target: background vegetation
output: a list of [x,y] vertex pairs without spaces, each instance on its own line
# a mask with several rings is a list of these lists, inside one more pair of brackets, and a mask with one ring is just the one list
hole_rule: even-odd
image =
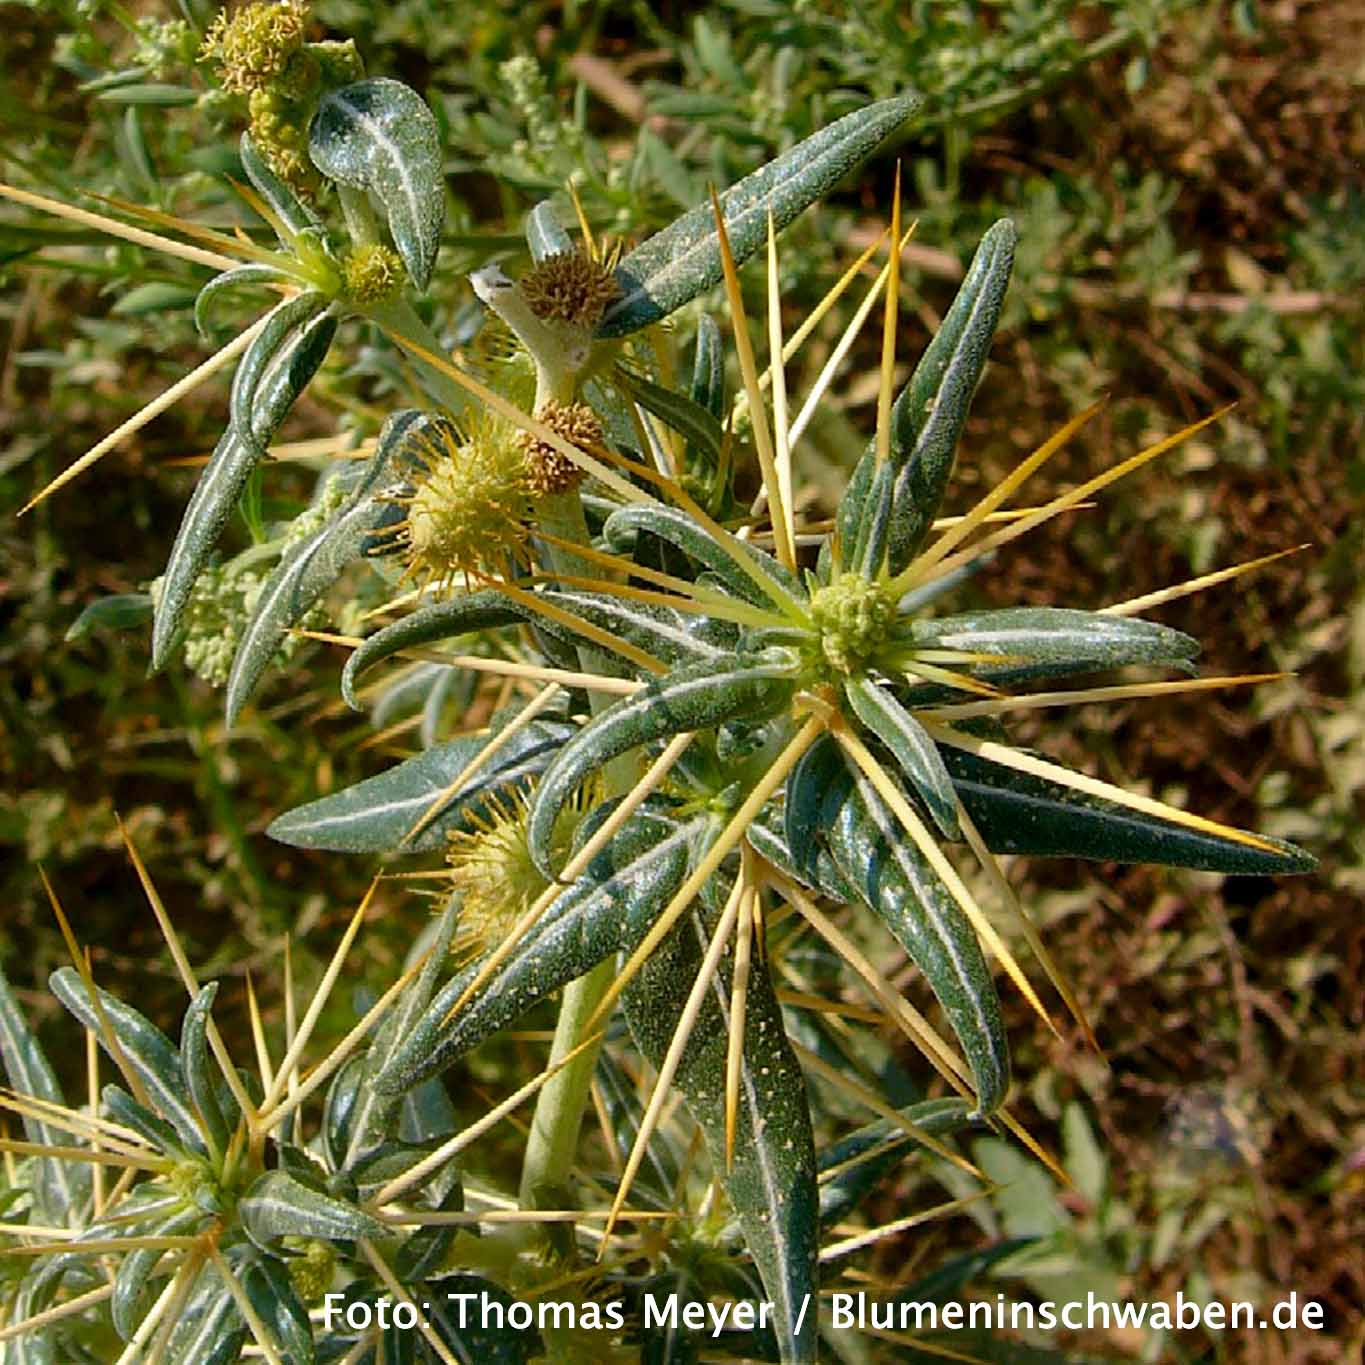
[[[471,316],[465,270],[515,245],[524,209],[574,176],[593,226],[633,240],[841,112],[910,85],[928,96],[928,115],[898,149],[919,227],[903,289],[904,329],[927,339],[982,229],[1000,213],[1017,218],[1023,239],[1005,319],[965,442],[954,496],[963,506],[1087,400],[1109,393],[1108,410],[1043,477],[1060,486],[1233,398],[1239,406],[1219,427],[1093,510],[1062,519],[967,589],[980,602],[1098,604],[1304,542],[1311,547],[1234,586],[1175,603],[1162,619],[1209,642],[1211,668],[1294,674],[1248,694],[1092,709],[1049,724],[1054,755],[1227,821],[1295,838],[1323,860],[1317,875],[1276,881],[1058,862],[1012,869],[1096,1025],[1108,1066],[1072,1031],[1054,1039],[1019,1004],[1012,1027],[1027,1119],[1063,1154],[1077,1184],[1065,1192],[990,1139],[976,1153],[1008,1187],[994,1202],[885,1246],[877,1271],[888,1281],[994,1231],[1046,1233],[1044,1248],[1002,1288],[1052,1298],[1085,1284],[1103,1295],[1253,1297],[1270,1286],[1324,1303],[1329,1332],[1217,1340],[1108,1336],[1079,1343],[1091,1353],[1160,1360],[1342,1361],[1365,1342],[1364,921],[1365,607],[1358,590],[1365,463],[1365,16],[1346,0],[1186,5],[1160,0],[980,4],[747,0],[682,4],[318,0],[317,31],[356,38],[372,74],[395,74],[424,92],[445,123],[452,210],[436,289],[452,334]],[[0,510],[0,828],[4,966],[37,1011],[56,1011],[40,984],[64,958],[33,871],[43,862],[95,950],[100,978],[154,1015],[181,995],[116,836],[115,810],[131,828],[201,962],[243,971],[288,933],[325,954],[371,869],[276,846],[260,834],[272,815],[414,749],[411,730],[377,735],[338,706],[335,657],[321,651],[297,693],[270,693],[227,743],[217,695],[179,671],[147,679],[144,634],[63,638],[82,608],[101,594],[133,590],[158,573],[191,482],[182,465],[214,444],[226,388],[207,386],[21,521],[11,515],[48,478],[202,356],[189,315],[197,274],[9,209],[0,214]],[[0,177],[64,199],[95,190],[223,225],[238,213],[221,180],[233,114],[193,70],[177,4],[0,3]],[[887,154],[789,233],[787,301],[813,297],[886,220],[893,170]],[[374,429],[404,377],[356,337],[350,368],[326,370],[287,435]],[[802,472],[818,498],[859,450],[876,387],[872,363],[816,428]],[[390,971],[424,913],[421,904],[388,891],[368,943],[375,976]]]

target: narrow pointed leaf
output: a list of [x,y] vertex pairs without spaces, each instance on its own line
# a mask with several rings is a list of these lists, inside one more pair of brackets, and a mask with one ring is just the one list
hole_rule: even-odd
[[344,569],[361,555],[372,532],[389,520],[395,508],[384,496],[395,488],[406,438],[427,423],[425,415],[412,409],[392,415],[385,423],[376,448],[344,504],[326,525],[286,555],[263,587],[234,657],[226,695],[227,724],[232,725],[293,625],[333,586]]
[[1278,848],[1278,853],[1161,820],[1029,774],[1020,773],[967,752],[945,747],[942,754],[961,801],[992,852],[1071,857],[1127,863],[1150,863],[1238,875],[1273,875],[1308,872],[1317,860],[1291,843],[1257,835]]
[[274,1343],[281,1351],[287,1365],[313,1365],[315,1358],[313,1335],[306,1308],[299,1299],[284,1265],[273,1257],[257,1255],[245,1261],[241,1273],[241,1283],[254,1310],[271,1335]]
[[389,1123],[400,1102],[397,1096],[379,1090],[374,1081],[404,1045],[429,1004],[439,975],[445,970],[458,920],[459,902],[451,897],[439,922],[439,927],[429,949],[429,955],[421,971],[405,990],[392,1011],[385,1019],[364,1059],[364,1081],[349,1125],[350,1131],[344,1150],[342,1169],[351,1170],[363,1155],[376,1148],[388,1133]]
[[402,650],[418,648],[478,631],[517,623],[525,618],[527,609],[492,588],[462,595],[417,610],[370,636],[352,652],[343,670],[341,683],[342,697],[352,709],[359,710],[363,707],[355,690],[362,673]]
[[[814,1362],[818,1332],[815,1309],[819,1206],[813,1141],[804,1078],[787,1038],[764,958],[757,956],[750,966],[737,1128],[726,1188],[773,1311],[773,1323],[784,1362]],[[621,1001],[636,1045],[656,1067],[662,1062],[698,969],[706,942],[701,926],[685,918],[624,990]],[[717,1177],[726,1171],[725,1098],[731,982],[725,965],[717,973],[673,1081],[702,1130]]]
[[[893,575],[903,569],[923,541],[936,516],[953,466],[956,448],[974,392],[985,365],[1009,281],[1017,233],[1010,220],[1000,220],[986,232],[948,314],[892,408],[889,461],[896,471],[894,506],[888,546],[888,565]],[[868,445],[840,504],[837,524],[843,545],[853,545],[878,471],[875,445]]]
[[218,1102],[217,1089],[220,1077],[216,1064],[211,1060],[207,1040],[207,1030],[220,983],[213,982],[204,986],[191,1003],[182,1022],[180,1054],[185,1085],[200,1116],[205,1130],[220,1153],[224,1151],[231,1134]]
[[336,319],[324,311],[315,315],[278,349],[258,386],[249,437],[231,427],[222,436],[190,499],[168,561],[154,623],[152,649],[154,670],[165,666],[175,642],[191,592],[237,502],[248,477],[263,455],[264,447],[325,358],[336,330]]
[[[150,1146],[159,1152],[178,1158],[186,1153],[187,1144],[170,1124],[136,1100],[119,1086],[110,1084],[103,1087],[101,1094],[105,1111],[112,1120],[135,1132]],[[198,1145],[194,1150],[200,1152],[207,1150]]]
[[608,707],[570,738],[545,772],[537,789],[528,824],[528,847],[540,870],[549,877],[554,828],[559,815],[578,786],[612,759],[640,745],[690,731],[708,729],[738,716],[756,722],[778,709],[791,692],[792,659],[784,650],[768,650],[726,659],[683,665]]
[[152,619],[152,599],[148,593],[111,594],[93,602],[83,610],[66,632],[64,640],[69,643],[80,640],[94,633],[110,630],[126,630],[140,626]]
[[223,1283],[215,1266],[205,1265],[195,1289],[176,1321],[166,1352],[167,1365],[229,1365],[238,1360],[249,1335],[249,1329],[242,1318],[232,1294]]
[[[575,591],[547,590],[540,595],[553,604],[670,664],[679,664],[721,658],[721,651],[698,636],[694,619],[665,606],[642,603],[610,595]],[[575,638],[566,625],[547,623],[570,639]]]
[[[64,1106],[65,1099],[53,1069],[18,1004],[6,976],[0,970],[0,1053],[10,1085],[17,1093]],[[38,1219],[53,1226],[71,1226],[78,1221],[91,1189],[90,1172],[81,1164],[48,1159],[33,1162],[33,1172],[36,1177],[30,1188]],[[62,1145],[70,1141],[69,1136],[35,1119],[24,1117],[22,1123],[26,1140],[47,1145]]]
[[719,419],[709,410],[687,395],[654,383],[622,366],[618,366],[615,373],[622,386],[640,405],[686,439],[690,451],[694,451],[707,467],[715,467],[720,461],[723,432]]
[[[820,1184],[820,1221],[826,1228],[849,1217],[876,1188],[880,1182],[920,1147],[915,1138],[887,1119],[880,1119],[831,1144],[820,1153],[820,1171],[846,1167]],[[946,1137],[968,1126],[970,1105],[959,1098],[926,1100],[900,1109],[902,1117],[933,1137]]]
[[258,434],[258,427],[263,425],[258,407],[266,380],[277,355],[283,351],[287,342],[313,318],[325,310],[328,301],[316,291],[307,291],[278,303],[269,313],[264,327],[245,352],[234,373],[230,394],[230,426],[250,445],[263,453],[268,436]]
[[[578,878],[550,906],[481,989],[447,1025],[446,1017],[479,971],[479,962],[470,964],[439,991],[419,1021],[413,1023],[375,1081],[381,1090],[392,1091],[437,1073],[494,1032],[512,1023],[540,1000],[588,971],[614,952],[637,948],[687,874],[690,850],[700,843],[708,822],[703,818],[681,825],[645,807],[625,824]],[[580,845],[610,812],[604,806],[579,837]]]
[[319,170],[338,183],[367,191],[386,216],[392,238],[414,284],[421,290],[427,288],[435,263],[445,211],[443,171],[439,129],[427,102],[407,86],[393,79],[377,78],[358,82],[324,95],[309,128],[309,155]]
[[100,1040],[101,1045],[108,1051],[100,1016],[107,1020],[123,1051],[127,1062],[140,1078],[160,1117],[170,1123],[188,1150],[203,1151],[196,1112],[183,1079],[179,1051],[144,1015],[96,986],[101,1008],[97,1010],[80,976],[72,967],[56,970],[49,979],[50,989],[67,1009]]
[[[874,103],[829,125],[728,189],[720,198],[722,217],[736,262],[741,264],[763,244],[769,216],[780,230],[808,206],[822,197],[905,122],[920,102],[917,96],[908,94]],[[694,208],[623,258],[616,271],[623,296],[609,307],[598,330],[600,336],[620,336],[657,322],[715,285],[723,278],[719,237],[710,203]]]
[[865,677],[849,679],[845,684],[845,694],[857,716],[889,749],[915,792],[919,796],[942,833],[953,840],[960,836],[953,783],[938,748],[920,723],[885,689]]
[[[317,227],[320,221],[315,213],[301,202],[291,189],[281,181],[260,154],[248,132],[243,132],[238,146],[243,168],[253,187],[290,233],[296,235]],[[290,236],[280,236],[281,244],[287,247],[292,244]]]
[[239,288],[250,286],[267,286],[279,282],[282,278],[279,270],[272,266],[261,263],[250,263],[222,272],[206,283],[196,295],[194,305],[194,321],[200,337],[207,338],[211,335],[210,312],[224,297]]
[[1133,665],[1186,666],[1199,655],[1198,642],[1179,631],[1153,622],[1065,608],[1011,608],[912,621],[900,638],[918,648],[947,648],[1008,657],[1001,665],[971,665],[972,673],[995,683],[1098,671]]
[[803,780],[823,792],[823,799],[789,812],[786,834],[788,846],[798,851],[823,841],[845,880],[855,889],[859,900],[879,917],[922,972],[949,1019],[973,1073],[981,1111],[988,1114],[1002,1103],[1009,1081],[1009,1054],[995,986],[973,929],[946,886],[910,840],[893,814],[861,775],[851,772],[832,740],[812,746]]
[[281,1237],[291,1236],[337,1241],[381,1238],[385,1236],[384,1226],[357,1207],[311,1187],[290,1173],[279,1169],[266,1172],[256,1179],[238,1204],[238,1216],[242,1227],[257,1246],[268,1252]]
[[[645,531],[679,548],[717,576],[728,591],[754,605],[770,607],[773,602],[754,581],[732,559],[729,551],[686,513],[675,508],[631,506],[614,513],[604,525],[605,540],[615,549],[625,551],[633,548],[638,532]],[[746,545],[745,550],[752,561],[782,594],[803,599],[805,594],[794,576],[769,555]]]
[[[152,1272],[167,1254],[163,1249],[136,1248],[119,1258],[110,1305],[112,1321],[117,1332],[126,1341],[133,1337],[150,1307],[154,1296],[151,1283]],[[149,1234],[156,1236],[172,1236],[188,1234],[201,1221],[202,1216],[197,1210],[192,1212],[181,1210],[149,1228]],[[169,1273],[169,1268],[162,1272],[163,1277]]]
[[376,776],[280,815],[267,829],[269,836],[290,846],[353,853],[402,851],[420,852],[443,847],[447,832],[470,827],[470,819],[488,815],[493,804],[507,805],[527,788],[575,732],[573,725],[538,717],[505,744],[412,840],[405,839],[433,802],[488,744],[488,737],[465,737],[432,748]]

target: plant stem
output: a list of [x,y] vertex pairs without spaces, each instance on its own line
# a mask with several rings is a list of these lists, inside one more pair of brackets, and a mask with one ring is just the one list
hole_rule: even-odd
[[[406,298],[401,297],[368,309],[368,316],[380,326],[428,351],[441,355],[447,354],[445,347],[418,315]],[[428,395],[453,414],[464,410],[468,402],[465,392],[449,377],[425,362],[417,355],[408,352],[407,358]]]

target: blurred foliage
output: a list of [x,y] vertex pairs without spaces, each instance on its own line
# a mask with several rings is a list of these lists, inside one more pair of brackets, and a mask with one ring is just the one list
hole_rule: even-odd
[[[967,502],[1086,400],[1111,395],[1105,416],[1048,477],[1068,483],[1125,443],[1237,400],[1237,411],[1128,502],[1117,499],[1036,540],[1005,586],[981,575],[981,601],[1109,600],[1306,541],[1314,547],[1236,588],[1186,600],[1165,619],[1219,645],[1217,667],[1285,669],[1294,676],[1240,700],[1081,712],[1072,756],[1098,751],[1106,778],[1150,777],[1152,792],[1304,842],[1323,858],[1319,877],[1279,885],[1146,870],[1016,868],[1107,1049],[1109,1065],[1037,1030],[1018,1058],[1037,1122],[1054,1125],[1077,1189],[1022,1202],[1034,1175],[1023,1174],[987,1215],[1012,1233],[1041,1218],[1052,1232],[1051,1262],[1012,1269],[1034,1293],[1045,1270],[1117,1280],[1133,1298],[1204,1290],[1229,1299],[1249,1278],[1325,1302],[1331,1340],[1158,1344],[1152,1359],[1343,1360],[1361,1345],[1365,1069],[1361,1051],[1365,933],[1355,909],[1365,881],[1365,601],[1358,586],[1365,465],[1365,18],[1345,0],[984,4],[745,0],[683,4],[319,0],[318,36],[356,35],[370,72],[395,74],[424,92],[443,122],[450,201],[436,319],[454,337],[469,313],[464,270],[521,249],[520,217],[533,196],[574,185],[593,227],[634,240],[842,112],[910,85],[928,94],[928,115],[899,149],[918,226],[902,295],[907,355],[933,330],[981,228],[1003,212],[1018,220],[1022,242],[995,365],[969,427],[958,495]],[[261,949],[289,927],[307,968],[309,932],[338,922],[361,891],[343,864],[268,844],[259,833],[274,813],[373,770],[367,742],[393,757],[411,751],[405,732],[378,738],[332,706],[330,675],[250,720],[227,747],[215,697],[193,680],[143,678],[144,641],[105,634],[67,645],[63,633],[93,597],[143,587],[161,563],[189,484],[172,462],[211,447],[226,395],[211,384],[0,536],[0,833],[6,969],[30,985],[63,959],[31,868],[42,860],[80,913],[108,978],[135,972],[149,1014],[144,959],[160,952],[118,845],[116,809],[135,833],[168,899],[186,908],[198,962],[236,933]],[[55,198],[106,193],[224,227],[248,221],[222,178],[242,112],[186,63],[213,5],[32,0],[1,5],[0,176]],[[0,213],[0,506],[10,509],[195,361],[194,268],[9,208]],[[885,156],[789,234],[789,300],[814,299],[887,202],[892,166]],[[382,397],[405,380],[376,353],[320,379],[290,434],[377,427]],[[1180,1113],[1249,1108],[1256,1142],[1190,1174],[1172,1150]],[[873,393],[856,386],[815,425],[803,477],[826,490],[856,452]],[[307,481],[285,477],[269,489],[284,511],[304,505]],[[392,951],[376,950],[378,980],[412,931],[395,916]],[[1153,1344],[1119,1339],[1089,1344],[1136,1356]],[[830,345],[817,334],[801,364],[818,367]],[[890,1244],[883,1269],[897,1274],[906,1247]]]

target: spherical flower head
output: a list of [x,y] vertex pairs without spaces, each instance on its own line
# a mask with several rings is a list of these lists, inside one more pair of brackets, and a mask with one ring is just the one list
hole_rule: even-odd
[[621,288],[613,273],[605,264],[580,251],[566,251],[545,257],[520,278],[519,286],[528,307],[541,321],[594,331],[606,308],[620,296]]
[[320,1304],[332,1284],[337,1262],[336,1249],[329,1243],[318,1239],[288,1236],[281,1239],[284,1249],[293,1253],[285,1263],[291,1284],[302,1302],[309,1307]]
[[279,77],[292,57],[303,45],[308,15],[307,0],[259,0],[238,8],[235,12],[221,11],[208,31],[201,49],[201,57],[218,61],[223,88],[236,93],[246,93],[263,88]]
[[346,257],[342,265],[343,281],[346,297],[357,305],[366,306],[384,302],[394,297],[403,285],[404,269],[401,259],[393,249],[378,243],[367,243],[356,246]]
[[881,585],[857,573],[843,573],[815,592],[811,599],[811,613],[818,632],[824,662],[838,673],[847,675],[859,671],[883,641],[895,620],[895,603]]
[[[523,801],[509,807],[494,806],[489,816],[478,820],[474,829],[448,833],[446,858],[453,887],[462,897],[456,941],[456,951],[481,953],[500,944],[549,884],[532,857],[527,834],[527,809]],[[555,830],[552,856],[560,862],[567,853],[577,815],[570,807],[561,816]]]
[[423,587],[449,588],[460,575],[485,570],[501,573],[509,556],[519,556],[526,537],[525,521],[530,493],[526,472],[525,453],[514,428],[497,419],[483,417],[465,434],[451,424],[442,424],[425,440],[422,457],[427,467],[411,491],[394,497],[407,511],[395,535],[407,558],[406,577],[416,578]]
[[[558,449],[531,433],[523,432],[519,438],[525,451],[527,479],[532,492],[537,498],[568,492],[578,487],[584,476],[583,469]],[[573,446],[587,450],[601,443],[604,434],[602,423],[592,409],[583,403],[550,401],[536,413],[536,418]]]

